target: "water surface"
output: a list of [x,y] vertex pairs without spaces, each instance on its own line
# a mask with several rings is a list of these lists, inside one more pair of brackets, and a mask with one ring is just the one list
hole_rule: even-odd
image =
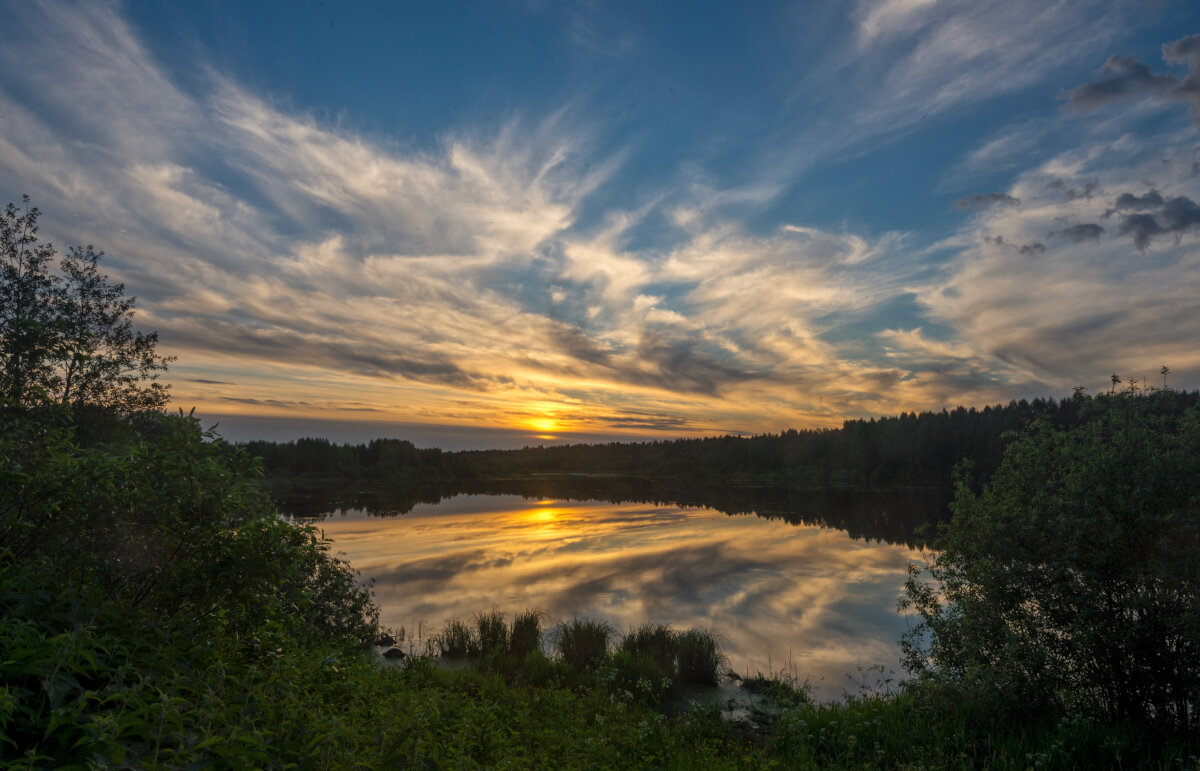
[[581,616],[606,619],[622,630],[649,620],[680,628],[699,627],[717,630],[735,672],[784,673],[809,680],[818,696],[832,699],[858,687],[862,668],[899,669],[898,639],[910,622],[895,611],[908,566],[920,554],[908,545],[849,535],[845,530],[747,514],[728,514],[709,508],[657,503],[530,499],[517,495],[458,495],[434,504],[415,504],[404,516],[374,517],[362,509],[343,509],[325,517],[319,524],[364,577],[372,580],[385,625],[404,629],[410,640],[425,638],[451,618],[470,619],[478,610],[538,608],[553,620]]

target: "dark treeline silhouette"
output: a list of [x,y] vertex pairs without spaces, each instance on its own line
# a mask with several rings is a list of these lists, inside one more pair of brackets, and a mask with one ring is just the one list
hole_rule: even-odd
[[[433,483],[532,478],[545,474],[656,478],[661,489],[662,478],[677,477],[714,482],[771,484],[813,489],[890,489],[910,487],[949,489],[957,465],[965,459],[972,463],[973,481],[984,483],[999,465],[1009,432],[1025,428],[1034,417],[1044,415],[1055,425],[1065,426],[1077,423],[1083,398],[1014,400],[1005,405],[903,414],[893,417],[846,421],[841,429],[789,431],[746,438],[731,436],[636,443],[581,444],[527,447],[521,450],[449,451],[416,448],[410,441],[380,438],[363,445],[338,445],[324,439],[302,439],[285,443],[254,441],[244,445],[251,454],[262,458],[267,479],[280,483],[344,481],[397,491]],[[1177,412],[1200,402],[1200,392],[1167,391]],[[1102,394],[1097,399],[1121,398]]]
[[273,485],[272,494],[284,514],[306,521],[320,520],[336,512],[363,511],[372,516],[387,517],[407,515],[418,504],[435,504],[458,495],[516,495],[530,500],[585,501],[704,507],[732,516],[751,515],[803,525],[841,529],[854,539],[883,541],[918,548],[926,545],[929,533],[919,532],[922,525],[944,519],[949,499],[947,491],[936,489],[874,491],[805,489],[767,485],[708,483],[684,477],[653,478],[582,475],[542,475],[528,478],[444,481],[397,487],[369,488],[353,483],[328,484],[287,481]]

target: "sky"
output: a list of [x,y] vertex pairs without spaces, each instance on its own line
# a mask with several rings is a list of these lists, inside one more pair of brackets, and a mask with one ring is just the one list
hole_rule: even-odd
[[1188,0],[849,0],[845,2],[253,2],[0,2],[6,30],[0,52],[0,198],[15,202],[25,193],[42,212],[40,235],[60,248],[89,243],[105,250],[104,270],[137,298],[136,326],[159,332],[161,352],[178,357],[169,370],[173,406],[195,412],[229,439],[318,437],[357,442],[384,435],[451,449],[757,433],[839,426],[848,419],[1069,394],[1076,385],[1107,392],[1112,374],[1144,384],[1200,387],[1200,5]]

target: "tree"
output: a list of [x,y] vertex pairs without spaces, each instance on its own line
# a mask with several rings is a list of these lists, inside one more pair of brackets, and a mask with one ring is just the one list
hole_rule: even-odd
[[928,567],[934,581],[926,584],[914,567],[902,606],[915,610],[921,622],[905,640],[906,668],[917,676],[983,691],[989,703],[1029,710],[1038,707],[1194,732],[1200,706],[1200,535],[1200,411],[1183,407],[1170,391],[1147,397],[1081,397],[1080,421],[1060,428],[1041,418],[1007,447],[1000,469],[979,496],[962,483],[952,506],[953,516]]
[[91,409],[118,415],[160,410],[168,401],[167,387],[156,380],[174,358],[157,355],[157,333],[142,334],[131,327],[135,298],[125,297],[123,284],[111,282],[98,268],[103,253],[90,246],[72,248],[58,263],[59,272],[52,272],[51,263],[58,254],[51,244],[37,244],[39,209],[30,207],[27,195],[20,207],[10,203],[0,217],[0,367],[0,390],[7,405],[25,407],[54,402],[70,408],[77,414]]

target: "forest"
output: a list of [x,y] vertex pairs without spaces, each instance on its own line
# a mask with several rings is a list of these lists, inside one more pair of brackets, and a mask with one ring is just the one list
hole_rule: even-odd
[[[1080,405],[1085,402],[1082,392],[1075,397],[1024,399],[978,409],[971,407],[846,421],[841,429],[793,430],[750,437],[729,436],[634,443],[580,444],[527,447],[523,449],[451,452],[419,448],[402,439],[376,439],[364,445],[336,444],[322,438],[306,438],[284,443],[255,441],[242,444],[248,453],[261,459],[268,478],[282,482],[308,479],[372,481],[397,486],[443,481],[518,479],[551,474],[587,474],[619,477],[696,478],[712,482],[771,484],[809,489],[882,489],[909,488],[952,489],[956,468],[966,459],[973,483],[984,483],[1000,465],[1007,442],[1035,420],[1046,420],[1056,426],[1070,426],[1080,421]],[[1161,403],[1178,414],[1200,403],[1200,391],[1157,391]],[[1116,393],[1100,395],[1100,400],[1118,397]]]

